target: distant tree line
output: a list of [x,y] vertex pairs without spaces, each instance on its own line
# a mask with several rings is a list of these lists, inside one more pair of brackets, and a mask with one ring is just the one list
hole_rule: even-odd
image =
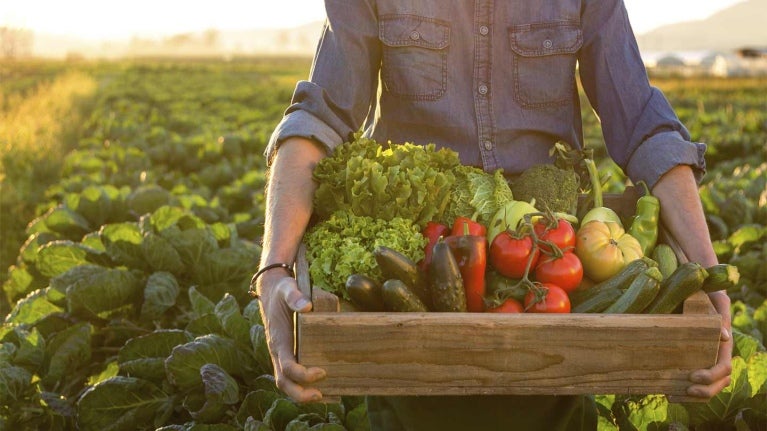
[[31,56],[34,37],[32,31],[26,29],[3,26],[0,29],[0,58],[10,59]]

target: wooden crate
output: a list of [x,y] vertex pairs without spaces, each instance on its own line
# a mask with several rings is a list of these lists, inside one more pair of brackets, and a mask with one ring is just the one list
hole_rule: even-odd
[[[337,297],[319,289],[312,289],[302,250],[297,261],[299,286],[314,301],[314,311],[296,316],[297,354],[300,364],[325,368],[328,377],[317,386],[326,397],[349,395],[592,394],[667,394],[677,401],[701,401],[685,395],[689,373],[694,370],[711,367],[716,361],[721,320],[705,293],[699,292],[685,301],[682,314],[658,315],[628,314],[542,314],[340,312]],[[605,203],[627,215],[633,213],[636,193],[629,189],[624,195],[605,199]]]

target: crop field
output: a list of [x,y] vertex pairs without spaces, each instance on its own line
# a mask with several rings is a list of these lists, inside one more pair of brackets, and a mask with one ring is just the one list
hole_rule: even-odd
[[[259,58],[227,61],[154,59],[99,63],[42,61],[0,62],[0,319],[0,430],[367,430],[364,398],[344,396],[339,403],[302,405],[291,402],[275,386],[258,304],[245,293],[260,254],[266,169],[262,152],[290,99],[297,80],[306,78],[311,63],[305,58]],[[707,403],[677,403],[663,395],[596,395],[601,430],[767,430],[767,107],[767,81],[763,78],[656,78],[652,83],[663,90],[696,141],[708,143],[708,172],[699,189],[719,261],[737,266],[741,279],[730,291],[735,344],[731,385]],[[613,172],[606,191],[619,191],[626,185],[625,176],[606,158],[598,121],[584,101],[585,140],[598,156],[599,169]]]

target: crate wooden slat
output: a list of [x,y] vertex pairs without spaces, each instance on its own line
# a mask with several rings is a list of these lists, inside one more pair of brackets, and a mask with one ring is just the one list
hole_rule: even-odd
[[503,315],[475,313],[350,313],[315,312],[298,315],[300,331],[298,355],[302,364],[325,368],[329,377],[318,386],[326,395],[353,395],[368,394],[391,395],[462,394],[633,394],[661,393],[684,396],[690,371],[714,365],[716,359],[720,321],[718,315],[705,314],[689,315]]
[[[556,394],[668,394],[678,401],[701,401],[685,396],[690,371],[712,366],[716,361],[721,320],[705,294],[700,291],[686,300],[682,314],[658,315],[628,314],[576,314],[556,315],[534,314],[340,312],[337,297],[319,289],[312,289],[308,276],[300,275],[299,287],[313,299],[314,311],[296,315],[297,357],[303,365],[325,368],[328,377],[317,385],[325,396],[367,395]],[[297,259],[297,272],[307,274],[305,255],[302,248]],[[635,192],[630,189],[631,197],[612,201],[611,207],[636,200]],[[627,215],[634,209],[622,208]]]

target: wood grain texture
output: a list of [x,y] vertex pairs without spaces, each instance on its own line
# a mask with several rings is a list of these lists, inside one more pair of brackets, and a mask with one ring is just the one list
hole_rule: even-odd
[[700,290],[691,295],[683,304],[683,313],[688,315],[695,314],[700,314],[711,315],[715,317],[719,315],[705,292]]
[[299,290],[308,298],[311,298],[312,292],[311,284],[306,253],[306,247],[303,242],[299,244],[296,256],[296,260],[294,266],[295,274]]
[[340,312],[340,303],[339,298],[335,295],[318,288],[312,288],[312,310],[318,312]]
[[327,395],[517,394],[628,394],[661,393],[682,395],[689,384],[687,377],[692,370],[709,367],[715,363],[719,332],[719,316],[703,315],[501,315],[477,313],[309,313],[298,316],[301,337],[298,354],[304,365],[323,367],[329,376],[319,387]]

